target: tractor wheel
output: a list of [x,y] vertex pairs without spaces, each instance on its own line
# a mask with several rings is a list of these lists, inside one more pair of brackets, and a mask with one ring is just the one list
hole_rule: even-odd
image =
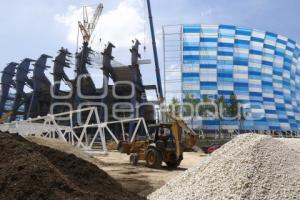
[[182,158],[180,160],[180,158],[178,159],[175,153],[171,153],[169,156],[169,160],[167,161],[165,161],[165,162],[169,168],[174,169],[178,167],[180,165]]
[[130,155],[130,164],[135,165],[133,166],[137,166],[138,162],[138,154],[134,153]]
[[161,168],[162,161],[162,157],[161,153],[157,150],[153,148],[151,148],[147,150],[145,155],[146,161],[146,166],[152,168],[158,169]]
[[181,160],[177,160],[175,161],[171,161],[165,162],[169,169],[170,168],[175,169],[176,168],[181,164]]

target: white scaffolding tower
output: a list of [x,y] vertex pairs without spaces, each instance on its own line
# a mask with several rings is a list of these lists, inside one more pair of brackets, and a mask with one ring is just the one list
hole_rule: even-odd
[[167,104],[174,98],[182,102],[183,98],[182,93],[182,71],[183,47],[182,43],[183,39],[182,30],[182,25],[166,25],[162,27],[163,39],[163,52],[164,74],[164,94]]

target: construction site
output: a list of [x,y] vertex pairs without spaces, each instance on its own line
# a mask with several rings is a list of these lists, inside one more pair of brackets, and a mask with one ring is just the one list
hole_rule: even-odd
[[[72,52],[69,47],[58,47],[57,55],[42,54],[37,58],[24,58],[19,62],[13,61],[2,67],[1,78],[0,121],[0,199],[39,199],[160,200],[210,200],[224,199],[267,200],[300,199],[300,46],[293,40],[279,34],[231,25],[214,25],[196,24],[164,25],[160,34],[155,28],[155,9],[149,0],[142,0],[151,46],[151,56],[148,60],[141,53],[146,50],[145,38],[133,38],[127,52],[130,63],[119,62],[114,53],[118,48],[113,39],[106,42],[100,52],[95,39],[105,4],[100,2],[96,5],[84,5],[80,7],[80,20],[76,22],[77,31],[76,52]],[[145,74],[143,69],[144,65],[151,69]],[[145,77],[153,78],[153,83],[149,84]]]

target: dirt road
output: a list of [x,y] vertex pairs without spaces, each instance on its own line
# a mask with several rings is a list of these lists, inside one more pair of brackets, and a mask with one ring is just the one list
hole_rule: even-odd
[[129,158],[126,154],[122,154],[118,152],[110,152],[108,156],[101,156],[95,157],[104,163],[106,163],[101,168],[118,181],[127,189],[132,192],[136,193],[142,196],[146,196],[150,193],[159,188],[166,183],[166,182],[180,173],[193,166],[200,162],[204,155],[200,153],[188,152],[184,153],[184,159],[182,163],[178,169],[174,170],[168,170],[166,166],[159,170],[147,168],[144,162],[139,162],[139,166],[133,166],[129,164]]
[[139,162],[139,166],[133,166],[129,164],[129,156],[118,152],[109,152],[109,155],[105,156],[96,156],[92,157],[82,152],[81,150],[61,141],[44,138],[26,138],[31,141],[43,145],[68,153],[75,154],[76,156],[88,161],[96,165],[101,169],[105,171],[119,182],[127,189],[132,192],[136,193],[142,196],[146,196],[150,193],[159,188],[172,178],[200,162],[205,154],[201,153],[189,152],[184,152],[184,158],[180,166],[177,170],[168,170],[165,166],[160,170],[151,169],[146,167],[144,162]]

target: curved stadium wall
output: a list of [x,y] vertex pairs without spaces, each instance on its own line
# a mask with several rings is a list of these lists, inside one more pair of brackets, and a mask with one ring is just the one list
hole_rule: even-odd
[[[250,105],[248,108],[252,115],[259,114],[257,110],[257,104],[262,105],[264,116],[257,120],[244,120],[242,129],[253,130],[298,131],[300,127],[300,75],[299,52],[299,45],[294,41],[284,36],[269,32],[228,25],[182,25],[182,32],[183,41],[182,76],[182,94],[191,94],[198,99],[203,99],[204,96],[215,98],[219,96],[224,96],[227,100],[233,92],[242,104]],[[201,120],[202,127],[209,129],[218,129],[222,123],[222,128],[235,129],[240,128],[239,121],[221,121],[216,119],[214,120]]]

